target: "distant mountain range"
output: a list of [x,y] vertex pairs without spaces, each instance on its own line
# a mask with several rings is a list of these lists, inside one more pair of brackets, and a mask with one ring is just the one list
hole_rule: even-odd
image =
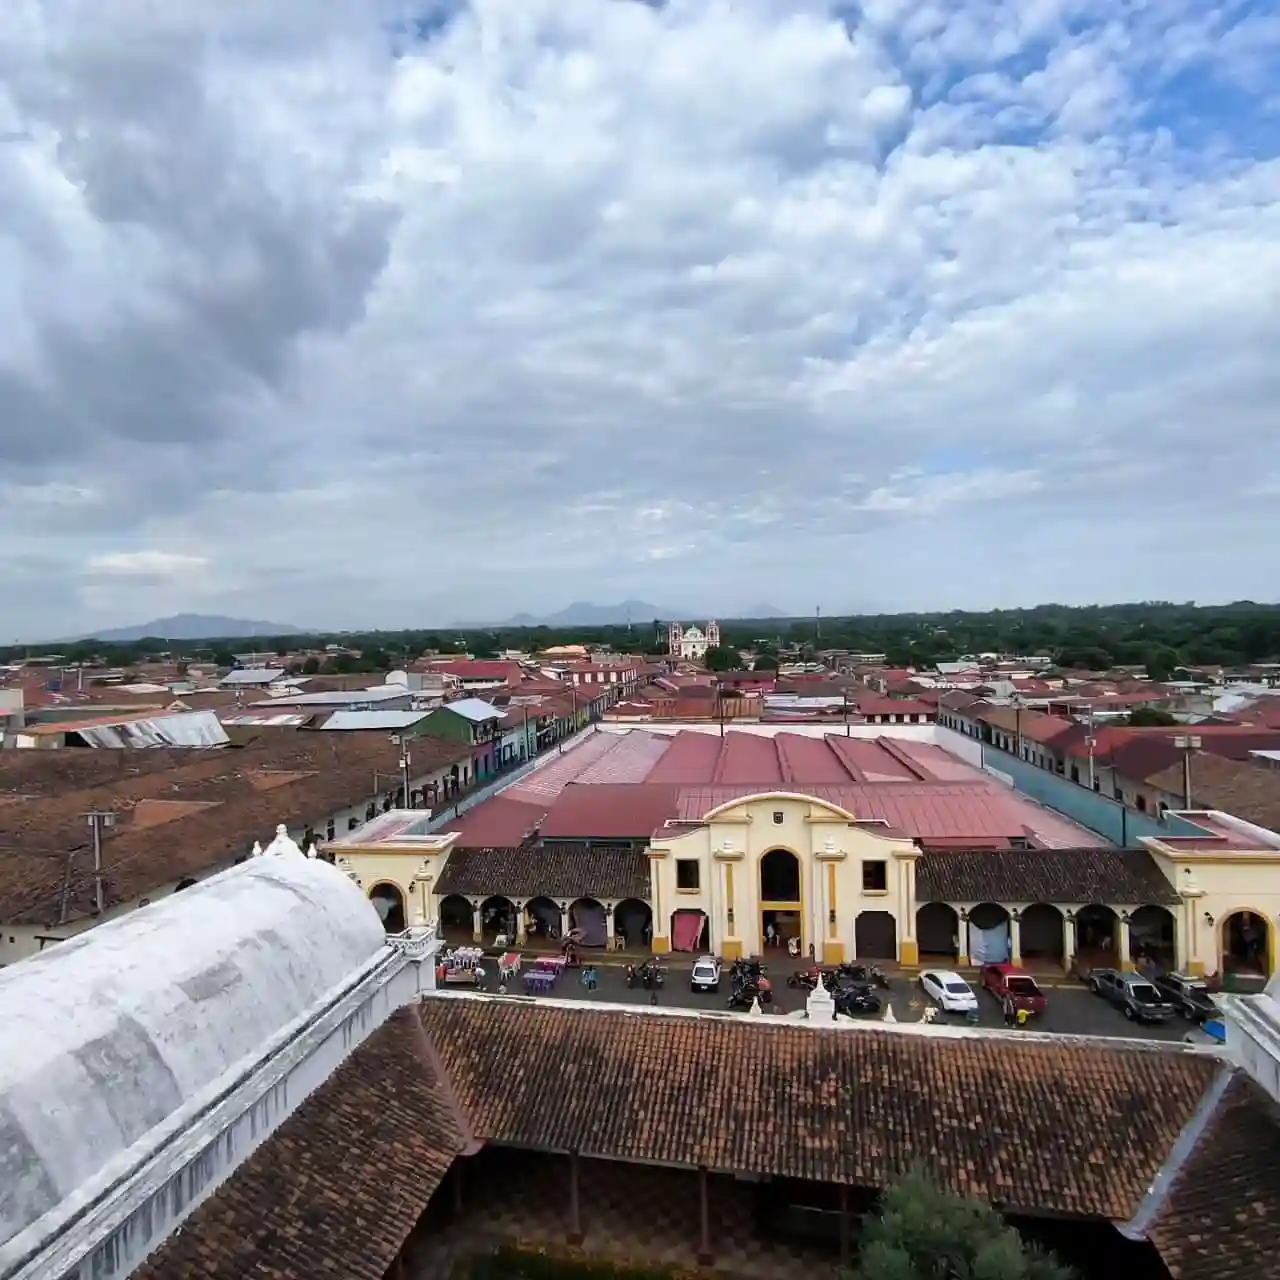
[[258,620],[251,620],[215,615],[180,614],[136,625],[96,632],[81,638],[98,640],[109,643],[126,643],[152,637],[186,641],[227,638],[273,637],[305,634],[302,629],[291,625]]
[[[700,613],[660,606],[642,600],[627,600],[615,605],[599,605],[589,602],[575,602],[555,613],[542,616],[525,613],[518,614],[499,623],[487,625],[508,628],[524,628],[542,626],[551,628],[624,626],[647,627],[656,619],[662,621],[704,622],[708,619]],[[762,618],[780,618],[790,616],[771,605],[755,605],[749,610],[721,617]],[[467,624],[473,627],[480,624]]]

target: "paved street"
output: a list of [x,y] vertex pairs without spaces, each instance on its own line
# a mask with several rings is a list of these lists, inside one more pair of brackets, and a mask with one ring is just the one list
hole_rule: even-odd
[[[1031,1024],[1035,1030],[1071,1034],[1098,1035],[1178,1041],[1192,1025],[1181,1018],[1163,1026],[1144,1027],[1128,1022],[1118,1010],[1075,983],[1046,988],[1048,1007],[1045,1015]],[[567,970],[551,993],[558,999],[592,999],[609,1003],[649,1005],[650,992],[626,987],[624,969],[617,966],[598,967],[599,988],[589,993],[581,984],[580,971]],[[720,994],[694,994],[689,987],[690,963],[675,962],[666,966],[666,985],[657,995],[662,1006],[720,1011],[727,1009],[730,984],[726,973]],[[893,977],[888,995],[899,1021],[918,1021],[927,1002],[915,982]],[[803,1008],[807,993],[785,986],[785,971],[770,972],[775,981],[776,1003],[784,1013]],[[1002,1013],[994,998],[979,992],[980,1026],[1003,1027]],[[938,1020],[964,1025],[962,1016],[938,1014]],[[523,985],[518,981],[508,984],[509,994],[523,994]],[[497,983],[491,967],[486,986],[492,991]]]

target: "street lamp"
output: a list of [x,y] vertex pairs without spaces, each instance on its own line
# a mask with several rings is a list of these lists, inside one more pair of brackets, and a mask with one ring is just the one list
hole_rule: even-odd
[[102,877],[102,839],[104,830],[114,827],[117,815],[112,811],[93,810],[84,815],[92,833],[94,873],[95,913],[100,916],[104,908],[104,891]]
[[400,748],[400,766],[402,778],[403,796],[403,807],[407,809],[412,807],[409,782],[409,770],[411,762],[408,740],[403,734],[391,734],[391,743]]
[[1183,774],[1184,808],[1189,811],[1192,807],[1191,758],[1193,753],[1201,748],[1202,740],[1199,735],[1178,735],[1173,740],[1175,747],[1183,752]]

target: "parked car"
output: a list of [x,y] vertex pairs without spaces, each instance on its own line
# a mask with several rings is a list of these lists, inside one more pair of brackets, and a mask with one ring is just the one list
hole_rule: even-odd
[[978,1010],[977,995],[966,981],[954,972],[929,970],[920,974],[919,981],[924,993],[945,1012],[968,1012]]
[[1125,1016],[1131,1020],[1146,1023],[1166,1022],[1175,1016],[1176,1008],[1150,980],[1140,974],[1120,972],[1113,969],[1094,969],[1089,972],[1086,979],[1089,989],[1122,1010]]
[[1198,1023],[1219,1017],[1220,1011],[1209,993],[1205,980],[1181,974],[1171,973],[1154,978],[1154,984],[1164,997],[1187,1018]]
[[1032,1015],[1042,1014],[1046,1007],[1046,998],[1032,977],[1021,968],[1007,963],[985,964],[980,971],[981,984],[1003,1005],[1006,1000],[1011,1001],[1015,1009],[1024,1009]]
[[697,959],[693,966],[691,974],[691,991],[696,992],[715,992],[719,990],[721,979],[721,971],[719,963],[714,957],[705,956]]
[[1226,1044],[1226,1031],[1224,1023],[1217,1019],[1208,1019],[1202,1024],[1187,1031],[1182,1038],[1184,1043],[1208,1047],[1220,1047]]

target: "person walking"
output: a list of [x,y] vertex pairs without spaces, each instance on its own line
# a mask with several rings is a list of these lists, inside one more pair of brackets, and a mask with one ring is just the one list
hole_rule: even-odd
[[1003,1014],[1006,1027],[1013,1028],[1015,1024],[1016,1018],[1014,1003],[1011,997],[1005,996],[1003,1003]]

